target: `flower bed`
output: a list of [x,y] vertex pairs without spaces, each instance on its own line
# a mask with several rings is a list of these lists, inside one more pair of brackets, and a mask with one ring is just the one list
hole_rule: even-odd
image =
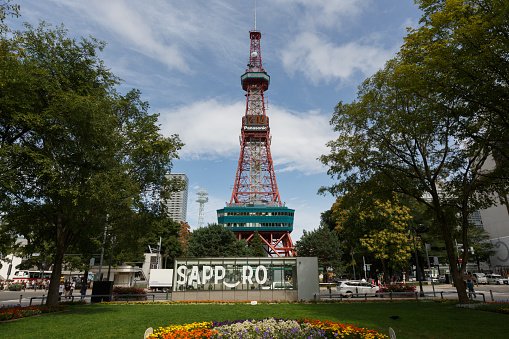
[[4,308],[0,308],[0,321],[3,321],[15,319],[46,313],[58,312],[63,310],[67,306],[63,305],[59,305],[57,306],[36,306],[20,307]]
[[146,291],[146,290],[142,288],[132,287],[114,287],[113,290],[113,299],[116,300],[147,300]]
[[285,319],[266,318],[262,320],[243,320],[220,322],[211,322],[195,323],[183,325],[174,325],[164,328],[158,328],[146,338],[157,339],[189,339],[193,338],[232,339],[241,338],[280,339],[278,338],[293,339],[334,338],[366,338],[375,339],[388,337],[375,331],[364,328],[359,328],[352,325],[337,323],[324,320],[306,319],[293,320]]

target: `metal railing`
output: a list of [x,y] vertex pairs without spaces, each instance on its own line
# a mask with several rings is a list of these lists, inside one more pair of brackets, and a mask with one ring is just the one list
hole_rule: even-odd
[[[155,294],[145,294],[117,295],[111,295],[87,295],[83,296],[79,295],[61,296],[59,297],[59,301],[69,301],[73,302],[77,299],[81,300],[88,299],[92,300],[92,298],[98,298],[102,299],[98,302],[102,302],[106,300],[110,301],[114,298],[114,301],[120,301],[119,298],[123,301],[129,302],[129,300],[139,300],[140,297],[145,297],[146,301],[150,295],[152,298],[152,302],[156,301],[155,300]],[[45,296],[31,297],[29,302],[29,306],[32,306],[34,300],[41,299],[41,306],[47,298],[46,294]],[[21,294],[19,303],[21,304],[23,298]]]
[[[405,296],[414,298],[414,296],[417,301],[419,298],[420,292],[388,292],[366,293],[351,293],[348,295],[344,295],[340,293],[334,293],[329,289],[329,294],[314,294],[314,300],[325,299],[340,299],[341,301],[344,299],[348,299],[351,297],[362,297],[366,300],[368,300],[368,297],[373,298],[383,298],[388,295],[391,301],[395,298],[399,300],[398,296]],[[420,298],[432,297],[436,297],[436,294],[440,294],[440,298],[443,299],[443,291],[432,291],[434,292],[424,293]],[[486,302],[486,298],[485,293],[479,292],[466,292],[470,299],[474,298],[478,295],[483,297],[483,302]],[[494,301],[493,293],[490,289],[491,300]]]
[[[384,298],[385,296],[389,296],[390,300],[400,297],[409,297],[414,298],[418,301],[420,292],[388,292],[366,293],[359,293],[359,292],[348,294],[350,295],[344,295],[340,293],[333,293],[330,289],[328,294],[314,294],[314,300],[322,299],[341,299],[339,300],[348,299],[351,297],[363,297],[365,301],[369,298]],[[441,291],[437,292],[428,293],[429,296],[435,297],[438,292],[443,300],[443,292]],[[423,297],[426,298],[426,292]]]

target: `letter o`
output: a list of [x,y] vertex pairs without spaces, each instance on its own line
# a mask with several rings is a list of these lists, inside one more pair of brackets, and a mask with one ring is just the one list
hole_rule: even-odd
[[[262,284],[266,283],[268,276],[267,269],[265,268],[266,267],[261,265],[257,267],[255,271],[255,279],[258,284]],[[263,271],[263,281],[260,277],[260,271]]]

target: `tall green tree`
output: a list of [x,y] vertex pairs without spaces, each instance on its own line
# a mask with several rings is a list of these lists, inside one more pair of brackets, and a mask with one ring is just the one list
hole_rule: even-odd
[[409,84],[416,93],[447,108],[449,115],[461,118],[462,132],[475,142],[489,145],[495,152],[494,157],[500,170],[489,174],[507,179],[508,175],[507,167],[509,156],[509,88],[508,83],[509,73],[509,3],[504,0],[475,0],[461,1],[439,0],[416,0],[423,13],[420,22],[420,27],[410,31],[400,52],[401,57],[414,74],[421,79],[417,87]]
[[328,275],[326,273],[329,268],[336,274],[342,274],[342,263],[341,258],[342,254],[341,245],[338,236],[335,232],[330,230],[327,226],[321,225],[318,229],[308,232],[304,229],[302,237],[296,242],[295,247],[298,256],[309,257],[317,257],[319,266],[323,267],[325,280],[326,282]]
[[249,249],[246,242],[237,240],[233,232],[229,229],[217,224],[209,224],[208,226],[199,228],[193,231],[189,239],[188,250],[188,255],[191,257],[240,257],[249,255]]
[[267,253],[264,247],[263,242],[259,235],[259,231],[255,231],[254,234],[253,238],[250,243],[250,251],[249,255],[255,257],[266,257]]
[[149,114],[149,105],[141,100],[140,91],[134,90],[122,96],[114,88],[121,81],[108,70],[98,56],[105,44],[92,38],[78,40],[67,37],[67,32],[62,26],[55,29],[42,22],[37,29],[27,24],[25,30],[12,32],[8,37],[2,36],[0,63],[0,209],[6,223],[12,230],[37,242],[47,241],[53,248],[53,271],[48,297],[48,305],[58,303],[58,286],[64,255],[69,247],[78,243],[80,238],[101,239],[105,225],[110,225],[112,233],[119,234],[128,225],[126,221],[138,213],[156,214],[160,212],[160,198],[168,195],[164,188],[169,184],[163,175],[170,170],[172,163],[182,145],[178,136],[164,137],[160,134],[156,114]]
[[[463,133],[463,120],[451,115],[447,107],[426,99],[411,90],[410,86],[414,86],[422,80],[409,71],[399,58],[388,62],[385,67],[363,83],[359,90],[358,101],[348,104],[339,103],[336,107],[331,123],[339,135],[338,139],[330,142],[331,154],[320,157],[323,163],[330,166],[329,174],[338,179],[338,183],[324,190],[339,194],[355,190],[370,191],[389,188],[397,193],[409,196],[427,207],[431,211],[435,221],[440,228],[450,264],[456,262],[452,231],[461,226],[463,244],[468,245],[468,217],[474,210],[492,203],[490,194],[497,186],[497,182],[489,180],[483,167],[492,150],[484,144],[477,144]],[[468,303],[468,298],[462,286],[462,274],[465,270],[466,256],[462,266],[450,265],[461,303]]]

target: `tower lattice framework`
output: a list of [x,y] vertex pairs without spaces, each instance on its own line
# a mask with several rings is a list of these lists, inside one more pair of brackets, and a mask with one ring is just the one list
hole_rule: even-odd
[[246,110],[243,119],[240,140],[241,148],[235,182],[230,203],[264,204],[271,206],[282,206],[275,176],[270,148],[270,133],[269,120],[266,114],[264,92],[268,89],[270,78],[262,66],[260,43],[261,33],[257,31],[250,31],[251,42],[248,68],[241,78],[242,87],[246,92]]
[[[263,206],[272,208],[283,207],[277,185],[270,147],[271,143],[269,118],[266,114],[264,93],[269,87],[270,77],[262,66],[260,45],[261,33],[255,30],[250,32],[250,56],[246,71],[241,77],[242,88],[246,91],[246,109],[242,121],[240,141],[241,148],[234,186],[229,206],[233,207],[252,206]],[[293,256],[294,248],[290,235],[293,224],[293,217],[292,224],[287,227],[269,227],[270,223],[261,223],[259,227],[255,226],[247,230],[233,227],[233,231],[238,238],[251,242],[257,230],[269,256]],[[266,216],[272,215],[267,211]],[[277,214],[271,211],[273,216]]]

